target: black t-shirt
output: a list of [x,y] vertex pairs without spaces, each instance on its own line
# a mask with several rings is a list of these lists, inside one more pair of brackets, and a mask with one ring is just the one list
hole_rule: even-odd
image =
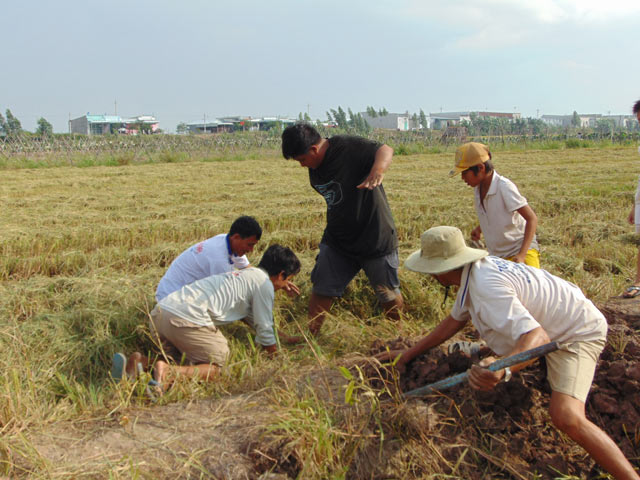
[[317,169],[308,169],[311,186],[324,197],[327,203],[327,222],[322,241],[343,254],[351,257],[374,258],[386,255],[394,251],[398,245],[396,229],[382,184],[372,190],[355,188],[369,175],[375,159],[375,155],[381,144],[363,138],[351,136],[335,136],[327,140],[329,144],[322,162]]

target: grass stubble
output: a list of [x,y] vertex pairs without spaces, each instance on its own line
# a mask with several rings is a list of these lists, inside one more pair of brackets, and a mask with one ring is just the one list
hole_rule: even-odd
[[[110,455],[108,450],[58,462],[43,454],[34,435],[44,435],[64,424],[88,436],[114,421],[126,429],[135,411],[158,412],[180,405],[257,395],[268,417],[246,429],[247,445],[256,466],[302,478],[368,478],[385,471],[394,478],[464,478],[469,471],[492,471],[498,467],[489,447],[462,444],[456,463],[444,457],[437,430],[464,419],[453,410],[449,416],[431,411],[426,404],[404,402],[392,394],[389,402],[359,379],[358,369],[350,369],[352,378],[344,378],[336,368],[355,356],[366,355],[373,339],[420,336],[436,323],[451,306],[442,306],[443,291],[427,278],[402,269],[401,282],[407,308],[400,323],[384,320],[364,277],[357,278],[329,316],[321,335],[301,348],[286,348],[272,360],[259,352],[244,325],[226,330],[233,354],[230,364],[215,386],[181,381],[153,406],[145,402],[142,382],[116,385],[108,378],[110,359],[114,351],[157,351],[149,339],[147,321],[157,282],[173,258],[189,245],[225,230],[238,214],[255,215],[266,232],[250,259],[256,264],[267,245],[277,242],[291,247],[302,260],[302,271],[296,280],[303,293],[297,300],[278,293],[274,317],[282,330],[290,334],[306,333],[306,307],[311,286],[309,278],[324,226],[325,202],[310,189],[306,170],[272,154],[236,162],[197,162],[136,165],[4,170],[0,193],[0,430],[0,476],[44,478],[86,477],[115,478],[234,478],[234,472],[214,469],[210,460],[217,452],[209,446],[176,452],[169,440],[157,443],[146,453],[157,462],[127,454]],[[633,201],[637,171],[637,151],[632,147],[506,151],[493,154],[497,171],[513,180],[538,214],[543,267],[580,286],[596,303],[618,294],[634,275],[636,249],[626,217]],[[398,230],[401,260],[418,247],[420,233],[434,225],[457,225],[467,235],[476,224],[471,190],[458,179],[447,178],[453,154],[445,153],[396,156],[384,182]],[[219,415],[239,415],[256,410],[248,404]],[[513,466],[501,466],[515,478],[527,478]],[[159,461],[152,452],[167,452]]]

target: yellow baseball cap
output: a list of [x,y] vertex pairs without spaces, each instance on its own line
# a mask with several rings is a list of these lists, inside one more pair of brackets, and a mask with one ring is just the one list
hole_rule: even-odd
[[476,142],[467,142],[456,149],[454,169],[449,172],[449,176],[452,177],[471,167],[485,162],[491,158],[489,148],[484,144]]

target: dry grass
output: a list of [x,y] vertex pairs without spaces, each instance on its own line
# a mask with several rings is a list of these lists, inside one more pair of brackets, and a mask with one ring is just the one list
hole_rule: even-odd
[[[172,259],[190,244],[226,230],[233,219],[242,213],[256,216],[266,233],[251,258],[255,263],[269,244],[277,241],[296,250],[304,267],[296,280],[303,293],[299,300],[278,295],[275,317],[286,333],[306,332],[306,306],[311,285],[309,278],[324,225],[324,200],[309,188],[307,172],[291,161],[269,156],[240,162],[196,162],[104,167],[5,170],[0,188],[0,352],[0,475],[62,478],[25,435],[27,431],[45,429],[51,423],[67,421],[81,430],[84,420],[112,419],[133,407],[145,405],[138,385],[116,387],[108,378],[109,361],[114,351],[154,350],[147,336],[146,321],[157,282]],[[428,279],[402,270],[401,281],[408,308],[401,323],[393,324],[382,318],[366,280],[359,276],[326,322],[322,335],[306,348],[286,350],[277,359],[267,359],[253,348],[244,325],[228,329],[233,355],[231,366],[216,386],[182,383],[159,402],[163,404],[266,390],[276,410],[271,430],[303,465],[302,478],[341,478],[369,471],[359,454],[375,455],[368,437],[377,437],[379,446],[397,430],[407,428],[380,413],[381,407],[362,399],[357,414],[345,415],[343,398],[321,398],[312,390],[289,388],[301,369],[334,367],[344,355],[367,352],[373,339],[420,335],[442,316],[449,307],[442,308],[442,290]],[[543,267],[577,284],[596,302],[618,294],[634,273],[636,249],[626,217],[632,204],[637,174],[635,147],[601,149],[506,151],[493,155],[497,171],[513,180],[538,214]],[[452,153],[397,156],[384,182],[398,228],[401,259],[417,248],[421,231],[443,223],[460,227],[467,235],[476,223],[471,190],[458,179],[447,179]],[[404,478],[442,478],[424,456],[426,450],[437,456],[438,442],[403,433],[405,449],[389,464],[408,473]],[[143,467],[126,458],[106,461],[89,476],[146,477]],[[478,456],[470,446],[458,464],[449,465],[453,478]],[[206,464],[187,456],[181,460],[187,472],[207,471]],[[19,458],[29,458],[30,471],[21,470]],[[153,475],[171,476],[170,467]]]

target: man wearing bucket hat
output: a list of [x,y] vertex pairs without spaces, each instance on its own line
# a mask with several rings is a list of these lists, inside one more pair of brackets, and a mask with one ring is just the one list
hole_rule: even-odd
[[480,224],[471,232],[472,240],[479,241],[483,232],[487,248],[490,254],[520,263],[525,263],[539,268],[539,249],[536,237],[537,217],[534,211],[528,204],[526,198],[522,196],[513,182],[495,172],[491,160],[491,153],[486,145],[475,142],[468,142],[456,149],[454,169],[449,172],[450,177],[460,174],[463,181],[474,188],[474,204]]
[[[500,356],[510,356],[553,341],[561,345],[559,350],[546,355],[547,375],[551,388],[550,415],[554,425],[583,447],[600,465],[618,479],[639,479],[634,469],[610,437],[585,417],[585,402],[592,382],[596,364],[606,340],[607,325],[604,316],[584,295],[578,287],[541,269],[487,255],[486,251],[467,247],[460,229],[448,226],[439,226],[428,230],[421,235],[421,249],[408,256],[404,266],[410,270],[433,275],[444,287],[459,286],[453,310],[431,333],[407,350],[386,352],[378,356],[379,360],[397,359],[396,366],[401,369],[411,360],[446,341],[463,328],[470,320],[488,346]],[[490,390],[500,382],[509,382],[512,372],[517,372],[533,361],[495,372],[485,368],[496,359],[490,356],[469,370],[469,383],[473,389]]]

